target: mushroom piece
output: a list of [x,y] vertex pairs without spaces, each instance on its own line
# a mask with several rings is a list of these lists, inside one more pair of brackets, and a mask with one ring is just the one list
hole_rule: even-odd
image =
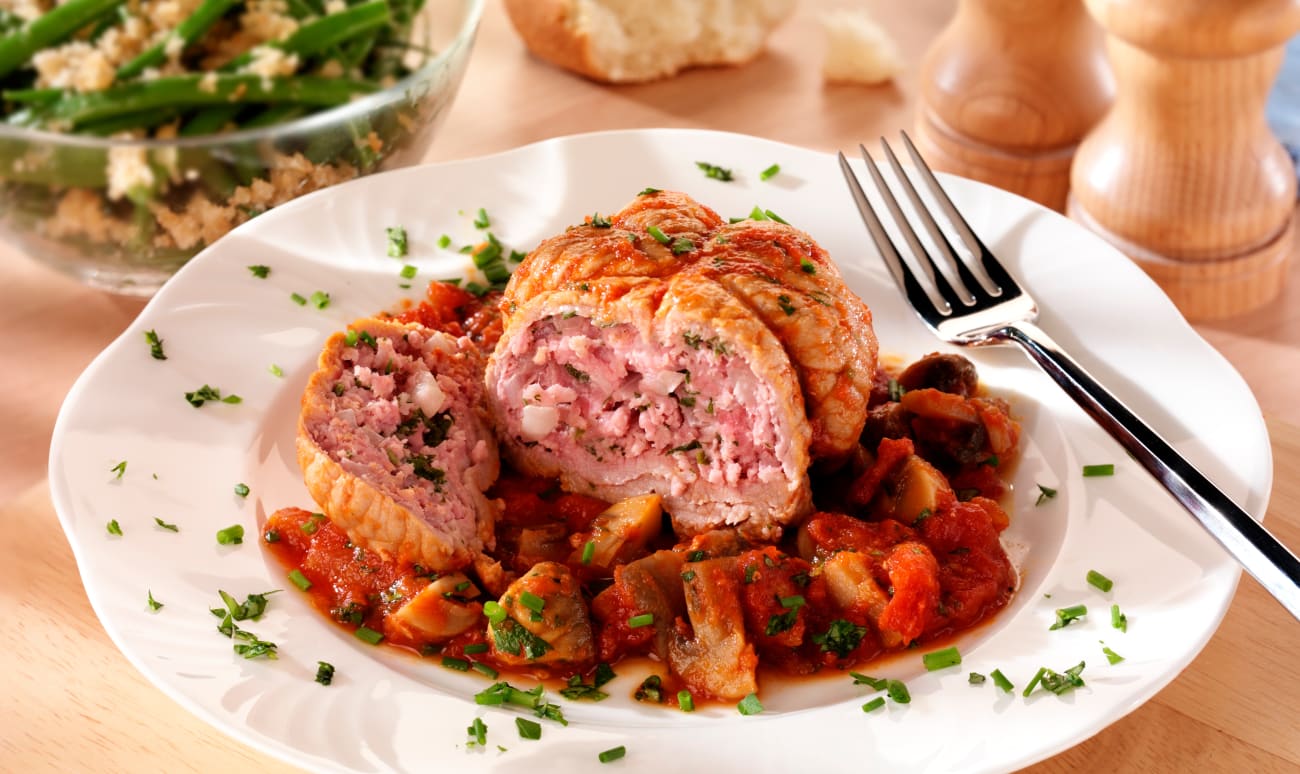
[[[635,559],[644,553],[648,544],[662,530],[662,495],[652,494],[628,498],[615,503],[594,518],[588,530],[573,536],[572,543],[575,547],[569,559],[571,564],[582,564],[606,570]],[[585,557],[588,543],[592,545],[590,557]]]
[[480,592],[463,573],[456,572],[439,577],[412,596],[407,602],[386,618],[384,625],[386,635],[392,638],[421,643],[444,642],[470,629],[481,621],[483,605],[473,600]]
[[579,584],[565,565],[555,562],[541,562],[508,587],[499,602],[501,613],[489,617],[488,637],[495,658],[504,664],[518,665],[591,662],[595,656],[595,645],[589,614]]
[[672,669],[695,692],[726,700],[738,700],[757,690],[756,666],[758,660],[753,647],[747,640],[741,606],[738,563],[734,556],[689,563],[690,580],[683,579],[687,611],[692,631],[690,638],[677,632],[669,643],[669,663]]

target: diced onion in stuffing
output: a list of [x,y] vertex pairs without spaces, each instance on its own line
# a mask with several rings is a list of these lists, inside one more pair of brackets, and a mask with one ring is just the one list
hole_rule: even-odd
[[540,440],[554,430],[558,423],[558,412],[555,407],[531,405],[522,406],[521,419],[521,429],[524,436],[530,440]]
[[432,373],[422,372],[418,377],[411,391],[412,400],[416,405],[427,417],[431,417],[441,411],[446,401],[445,395]]

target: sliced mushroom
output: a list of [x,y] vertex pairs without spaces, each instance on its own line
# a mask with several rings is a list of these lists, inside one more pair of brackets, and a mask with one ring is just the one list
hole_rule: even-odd
[[687,564],[692,573],[689,580],[684,580],[686,606],[692,631],[690,638],[676,632],[669,644],[669,664],[694,692],[726,700],[738,700],[757,690],[756,668],[757,658],[753,646],[747,641],[740,601],[738,566],[735,557],[726,557]]
[[470,629],[482,620],[482,605],[472,599],[480,593],[464,574],[452,573],[438,578],[419,591],[385,620],[385,634],[391,638],[421,643],[444,642]]
[[488,637],[495,657],[502,663],[516,665],[563,663],[586,663],[595,659],[595,646],[589,615],[579,584],[565,565],[555,562],[541,562],[509,586],[498,603],[504,611],[504,617],[494,621],[490,619]]
[[[587,532],[577,533],[572,540],[575,547],[568,560],[573,564],[579,563],[607,570],[643,555],[649,542],[660,533],[662,526],[662,496],[656,493],[620,500],[594,518]],[[593,547],[588,561],[582,561],[589,542]]]

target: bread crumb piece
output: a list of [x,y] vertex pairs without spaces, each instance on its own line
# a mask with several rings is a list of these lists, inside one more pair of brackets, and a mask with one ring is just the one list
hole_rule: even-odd
[[297,54],[286,54],[282,49],[269,46],[259,46],[253,49],[251,61],[244,67],[242,71],[261,76],[264,88],[270,89],[270,79],[277,77],[285,77],[293,75],[297,71],[299,64],[299,58]]
[[864,10],[841,10],[823,12],[821,21],[827,35],[827,44],[822,75],[827,82],[854,83],[868,85],[882,84],[894,78],[903,68],[903,59],[896,44],[884,29]]
[[106,88],[112,84],[115,72],[104,53],[87,43],[76,41],[65,45],[40,51],[31,58],[37,73],[37,86],[74,90],[80,92],[98,91]]
[[137,187],[151,188],[155,180],[153,172],[148,163],[144,147],[119,146],[108,149],[107,157],[108,199],[117,201]]

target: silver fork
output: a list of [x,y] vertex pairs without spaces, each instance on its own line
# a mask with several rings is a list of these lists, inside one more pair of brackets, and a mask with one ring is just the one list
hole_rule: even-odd
[[927,209],[888,143],[882,138],[882,149],[895,177],[948,268],[965,288],[960,294],[919,239],[865,146],[859,147],[874,184],[901,236],[941,301],[937,304],[891,240],[843,153],[838,154],[840,166],[866,226],[899,287],[921,320],[943,340],[962,345],[1015,343],[1160,482],[1293,616],[1300,620],[1300,560],[1250,516],[1058,346],[1036,323],[1037,306],[969,227],[905,133],[902,137],[916,172],[951,225],[992,282],[992,289],[985,288],[973,275]]

